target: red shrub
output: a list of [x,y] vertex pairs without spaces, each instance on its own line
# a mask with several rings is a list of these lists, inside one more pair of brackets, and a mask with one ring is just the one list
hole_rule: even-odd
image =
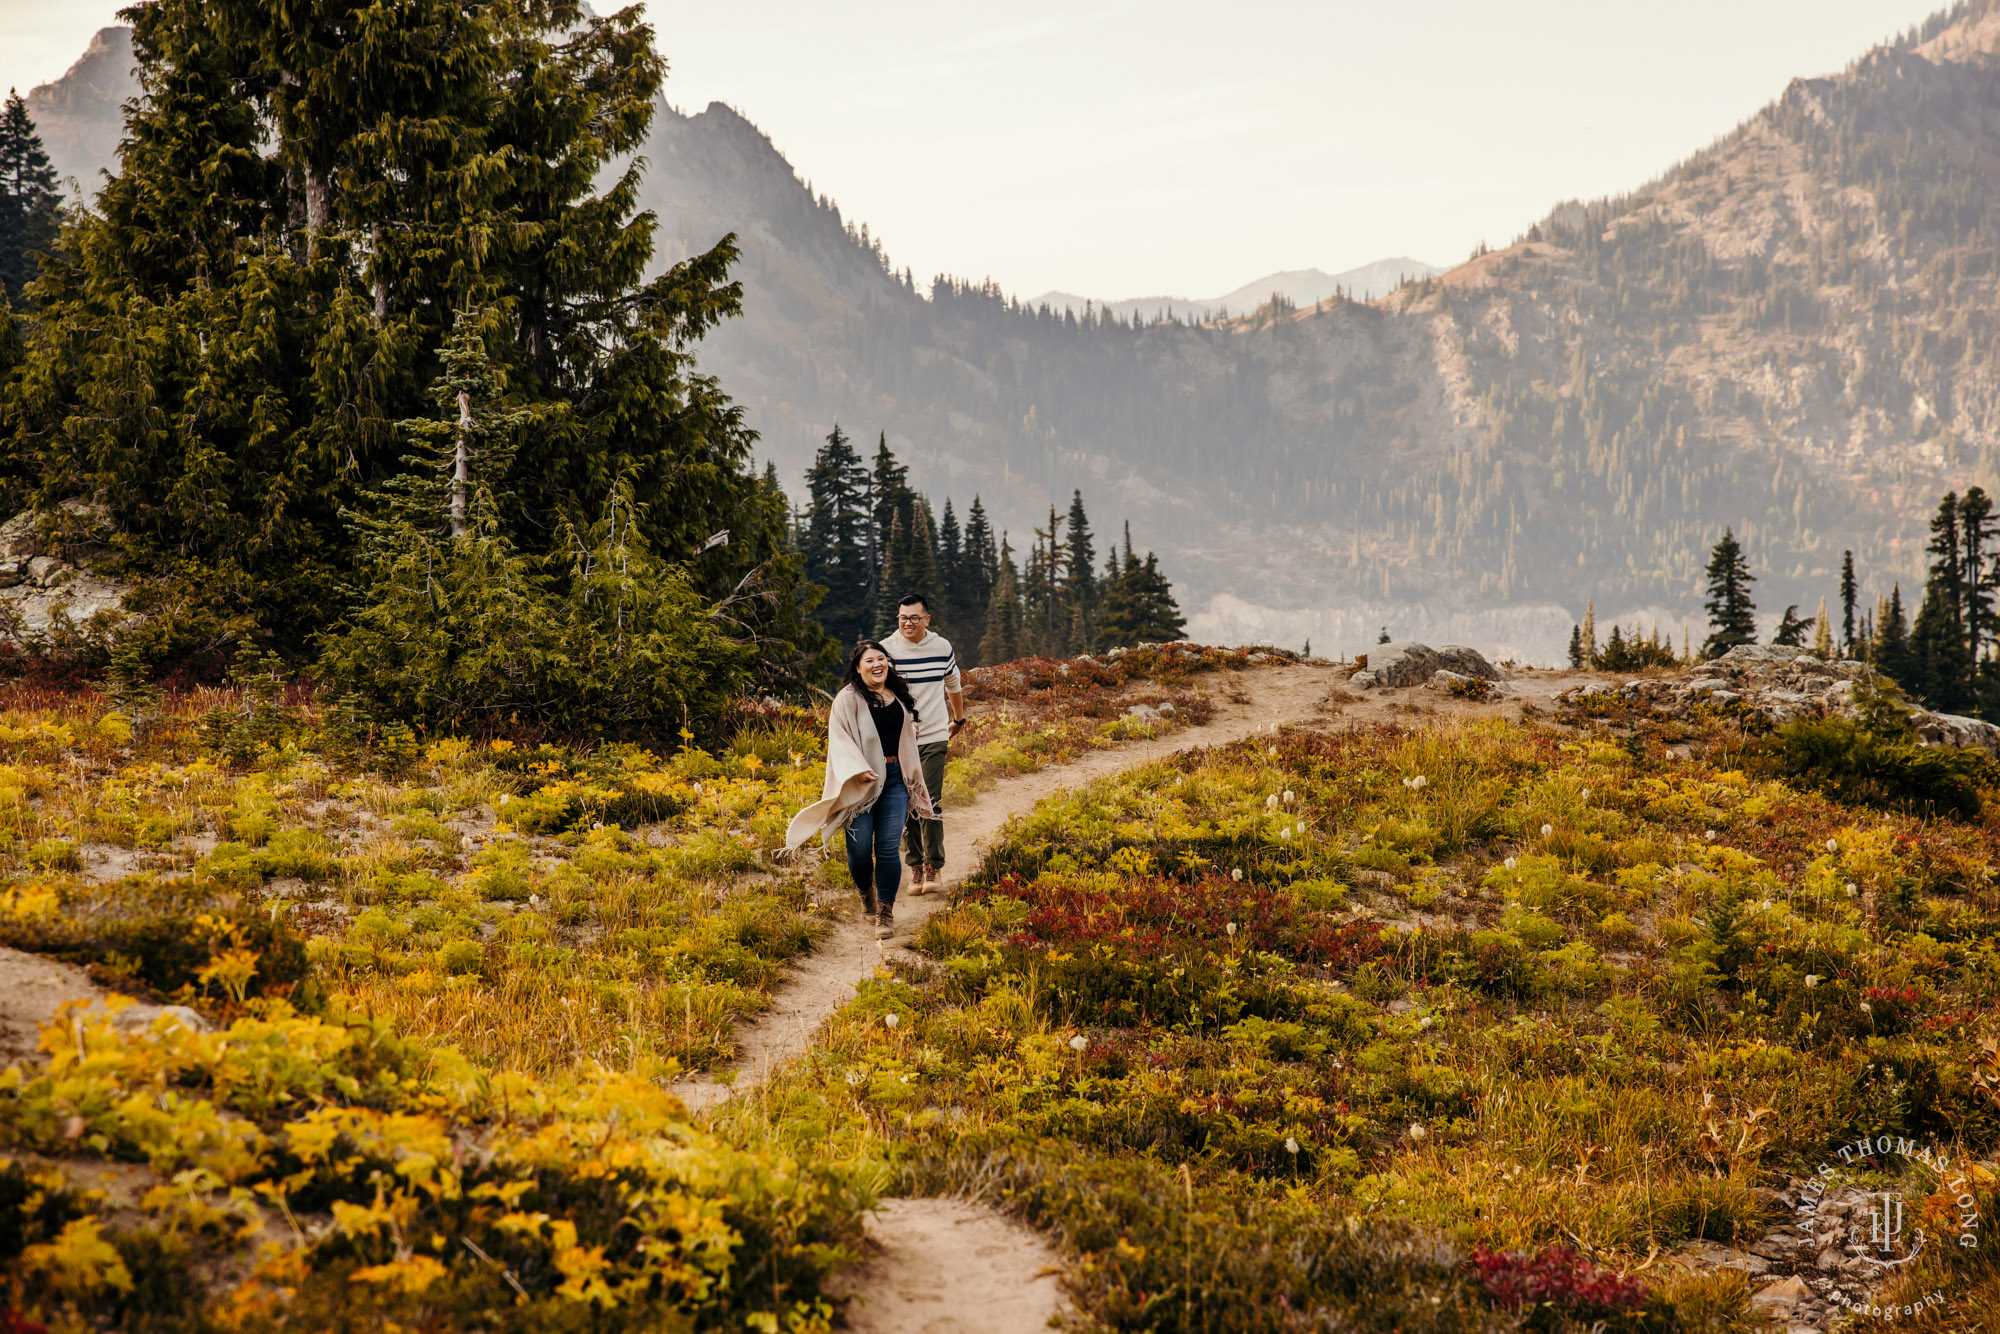
[[1470,1263],[1489,1299],[1509,1311],[1543,1305],[1585,1318],[1617,1315],[1637,1310],[1644,1305],[1645,1289],[1636,1281],[1596,1267],[1568,1246],[1556,1245],[1537,1252],[1496,1252],[1481,1246],[1476,1248]]

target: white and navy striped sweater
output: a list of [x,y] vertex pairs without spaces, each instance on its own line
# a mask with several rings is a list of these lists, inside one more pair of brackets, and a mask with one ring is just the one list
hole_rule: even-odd
[[947,741],[950,735],[950,721],[946,698],[947,693],[959,693],[962,689],[960,671],[953,648],[948,639],[928,631],[921,641],[913,643],[900,633],[892,633],[882,642],[898,671],[910,687],[919,720],[918,742],[922,744]]

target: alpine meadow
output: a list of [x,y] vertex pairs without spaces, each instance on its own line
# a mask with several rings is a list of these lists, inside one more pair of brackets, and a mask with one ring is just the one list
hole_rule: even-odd
[[63,77],[0,103],[0,1334],[597,1331],[1740,1334],[2000,1330],[2000,571],[1993,295],[2000,278],[2000,0],[1968,0],[1779,100],[1632,194],[1556,206],[1462,264],[1277,271],[1254,301],[1022,299],[992,280],[918,279],[735,110],[670,105],[673,24],[569,0],[140,0]]

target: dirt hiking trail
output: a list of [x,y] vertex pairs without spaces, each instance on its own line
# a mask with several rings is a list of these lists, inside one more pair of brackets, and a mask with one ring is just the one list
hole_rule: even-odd
[[806,1052],[823,1021],[855,995],[856,984],[899,950],[907,950],[931,914],[948,904],[951,892],[978,864],[991,840],[1008,821],[1061,790],[1187,750],[1223,745],[1288,725],[1363,726],[1389,722],[1412,727],[1471,717],[1519,716],[1524,703],[1545,709],[1558,691],[1592,678],[1583,673],[1517,672],[1504,692],[1487,701],[1469,701],[1418,689],[1344,692],[1346,670],[1328,665],[1302,664],[1216,675],[1209,687],[1216,711],[1210,721],[1151,740],[1086,753],[1073,761],[1001,781],[981,794],[973,805],[947,810],[945,892],[917,897],[904,888],[895,905],[896,935],[881,943],[853,917],[841,918],[814,952],[795,962],[762,1017],[738,1030],[739,1059],[711,1077],[697,1077],[675,1087],[691,1108],[702,1110],[757,1087],[776,1067]]
[[[843,919],[814,953],[798,963],[762,1018],[738,1032],[743,1055],[721,1081],[700,1079],[679,1087],[692,1108],[709,1108],[760,1085],[775,1067],[804,1053],[827,1018],[855,994],[857,983],[898,950],[906,950],[930,915],[942,908],[1008,820],[1064,789],[1186,750],[1223,745],[1286,726],[1311,723],[1331,728],[1391,723],[1415,728],[1471,717],[1521,716],[1524,704],[1546,711],[1557,692],[1580,682],[1574,673],[1517,672],[1503,693],[1487,701],[1469,701],[1418,689],[1347,692],[1345,670],[1323,665],[1301,664],[1217,677],[1209,688],[1216,710],[1210,721],[1161,738],[1104,750],[997,783],[969,806],[947,811],[945,893],[898,897],[896,936],[880,943],[853,918]],[[990,1205],[968,1200],[897,1198],[883,1200],[867,1220],[867,1256],[837,1281],[836,1292],[853,1298],[842,1314],[846,1329],[862,1334],[1027,1334],[1049,1328],[1069,1308],[1057,1282],[1062,1260],[1046,1238]]]
[[[946,810],[944,891],[916,897],[905,887],[895,903],[896,935],[881,942],[854,917],[842,917],[814,952],[795,962],[762,1017],[738,1030],[739,1059],[714,1078],[695,1078],[675,1088],[692,1109],[704,1109],[759,1086],[774,1068],[804,1053],[825,1019],[855,995],[856,985],[896,951],[907,949],[931,914],[948,904],[951,891],[975,868],[990,841],[1008,821],[1057,791],[1183,750],[1225,744],[1283,724],[1309,721],[1324,714],[1323,700],[1339,679],[1333,668],[1298,665],[1225,676],[1215,687],[1216,712],[1210,721],[1155,739],[1087,753],[1069,764],[1055,765],[1002,781],[984,791],[972,805]],[[1234,688],[1248,698],[1246,703],[1229,703],[1227,691]]]

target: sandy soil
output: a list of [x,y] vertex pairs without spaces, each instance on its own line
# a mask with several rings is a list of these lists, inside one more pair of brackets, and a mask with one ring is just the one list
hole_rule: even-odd
[[846,1327],[862,1334],[1027,1334],[1044,1329],[1066,1306],[1056,1280],[1061,1268],[1057,1255],[1037,1232],[985,1205],[962,1199],[885,1199],[868,1219],[869,1254],[862,1264],[841,1274],[832,1286],[835,1296],[852,1296],[845,1310]]

